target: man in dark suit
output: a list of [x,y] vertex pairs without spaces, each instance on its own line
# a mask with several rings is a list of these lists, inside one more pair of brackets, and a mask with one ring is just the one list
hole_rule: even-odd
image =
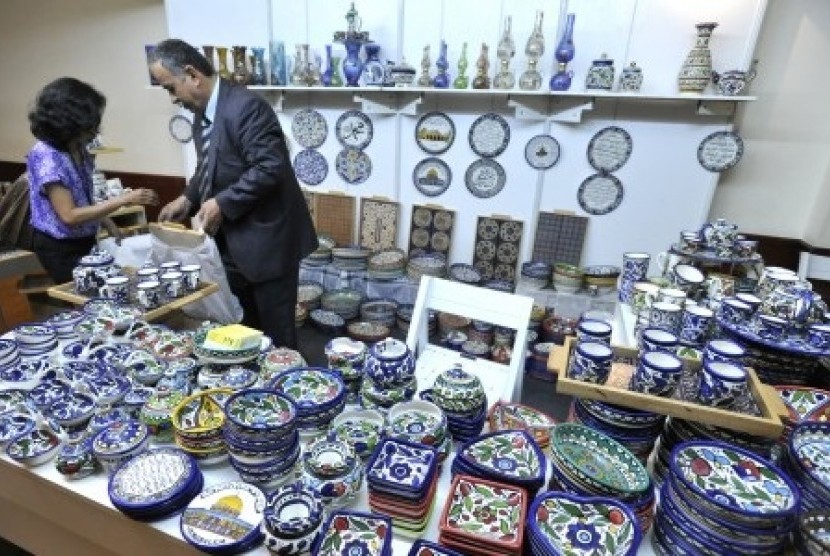
[[163,208],[158,216],[161,221],[181,221],[194,214],[204,231],[215,238],[233,292],[239,299],[244,311],[243,323],[261,330],[279,345],[296,348],[296,336],[294,320],[300,260],[318,248],[317,236],[305,201],[291,165],[285,137],[275,113],[263,98],[245,88],[220,79],[210,62],[194,47],[180,40],[170,39],[157,44],[149,60],[149,70],[175,103],[194,113],[193,134],[197,157],[197,167],[183,194]]

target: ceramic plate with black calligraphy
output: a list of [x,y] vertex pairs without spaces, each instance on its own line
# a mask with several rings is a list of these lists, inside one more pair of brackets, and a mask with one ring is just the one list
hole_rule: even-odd
[[487,198],[492,197],[499,193],[503,188],[506,182],[506,175],[502,166],[494,160],[487,158],[482,158],[473,162],[468,168],[465,175],[465,183],[469,191],[475,196],[481,198]]
[[363,112],[356,110],[350,110],[343,113],[338,119],[336,123],[336,135],[339,142],[345,147],[361,150],[367,147],[373,139],[373,125],[371,119]]
[[709,135],[701,141],[697,151],[698,162],[706,169],[712,172],[721,172],[733,167],[739,162],[743,154],[744,146],[742,138],[736,132],[719,131]]
[[633,146],[632,138],[626,130],[616,126],[609,126],[597,132],[590,141],[587,150],[588,160],[592,167],[599,172],[614,172],[623,166],[630,157]]
[[578,202],[585,212],[594,215],[602,215],[610,213],[618,207],[622,200],[624,193],[622,184],[618,178],[610,174],[595,174],[585,179],[580,186],[578,192]]
[[488,158],[495,157],[504,152],[508,145],[510,138],[510,130],[508,122],[500,115],[493,113],[486,113],[477,118],[470,127],[468,140],[472,149],[478,156]]

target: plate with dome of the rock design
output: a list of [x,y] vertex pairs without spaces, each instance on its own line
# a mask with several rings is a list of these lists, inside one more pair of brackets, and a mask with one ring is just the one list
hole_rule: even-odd
[[260,526],[266,504],[266,496],[256,487],[240,481],[232,481],[204,487],[201,493],[192,500],[181,516],[180,529],[183,537],[191,544],[203,551],[215,553],[247,550],[261,541]]
[[683,491],[689,492],[703,500],[716,511],[724,510],[755,518],[766,518],[792,516],[798,509],[799,497],[797,488],[789,477],[754,453],[728,444],[715,441],[691,441],[676,446],[671,455],[670,466],[672,475],[678,479]]
[[549,169],[558,162],[560,155],[560,146],[557,140],[550,135],[541,134],[533,137],[529,140],[525,147],[525,157],[528,164],[533,168],[539,170]]
[[425,114],[420,118],[415,127],[415,138],[419,147],[429,154],[440,154],[448,150],[453,143],[455,138],[455,127],[453,121],[447,114],[440,112],[430,112]]
[[457,457],[461,458],[467,463],[476,468],[485,470],[490,477],[499,480],[519,479],[523,480],[544,480],[545,470],[543,466],[544,457],[537,445],[525,431],[501,431],[482,436],[470,441],[461,448]]
[[416,188],[424,195],[433,197],[440,195],[445,192],[450,185],[452,180],[452,173],[447,163],[436,157],[430,157],[420,161],[415,167],[413,171],[413,181]]

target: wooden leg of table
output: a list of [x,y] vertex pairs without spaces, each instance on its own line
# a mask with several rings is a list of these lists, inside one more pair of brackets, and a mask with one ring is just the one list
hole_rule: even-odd
[[13,277],[0,280],[0,333],[6,332],[19,324],[33,320],[33,316],[30,304],[27,296],[18,290],[19,277]]

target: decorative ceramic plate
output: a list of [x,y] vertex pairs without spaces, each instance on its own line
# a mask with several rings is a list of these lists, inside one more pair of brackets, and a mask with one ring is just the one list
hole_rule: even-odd
[[192,139],[192,122],[187,117],[182,114],[176,114],[169,119],[168,126],[169,132],[172,138],[178,142],[184,144],[190,142]]
[[499,480],[543,481],[546,472],[544,455],[531,437],[525,431],[517,430],[495,432],[480,436],[470,441],[460,448],[457,457],[474,467],[485,471],[489,477]]
[[510,138],[510,130],[508,122],[500,115],[493,113],[486,113],[477,118],[473,123],[470,128],[468,137],[471,148],[478,156],[488,158],[497,156],[504,152],[508,145]]
[[830,356],[830,348],[818,348],[807,342],[806,337],[802,335],[787,335],[778,340],[768,339],[759,335],[754,321],[729,322],[721,318],[719,314],[716,314],[717,324],[730,333],[738,336],[742,339],[754,344],[758,344],[782,351],[798,355],[815,356]]
[[132,450],[144,442],[147,438],[149,433],[147,427],[141,422],[134,420],[128,420],[111,423],[93,438],[92,447],[96,456],[103,455],[107,456],[115,455]]
[[160,503],[178,495],[200,471],[192,457],[178,448],[159,448],[144,452],[129,460],[115,471],[109,480],[109,496],[114,505],[122,507],[140,507]]
[[214,553],[221,551],[231,553],[231,549],[240,545],[245,546],[261,537],[260,528],[266,503],[265,495],[256,487],[243,482],[233,481],[204,487],[201,493],[192,500],[181,516],[180,528],[183,538],[199,549]]
[[593,168],[599,172],[607,173],[616,171],[624,165],[631,155],[633,143],[630,134],[622,128],[615,126],[609,126],[597,132],[590,141],[587,150],[588,161]]
[[713,441],[689,441],[676,446],[671,454],[670,465],[672,474],[678,478],[684,488],[718,507],[744,515],[761,517],[793,516],[798,509],[799,496],[797,488],[789,477],[754,453],[729,444]]
[[500,240],[504,242],[519,242],[522,236],[523,226],[521,222],[505,220],[501,224],[499,234]]
[[367,482],[371,485],[376,484],[395,489],[410,491],[421,491],[429,487],[435,474],[437,466],[437,459],[435,449],[427,446],[391,438],[386,438],[376,448],[373,456],[367,464],[366,473]]
[[48,427],[41,428],[33,428],[20,434],[12,439],[6,447],[6,454],[12,459],[21,463],[32,466],[40,465],[53,458],[57,453],[61,445],[61,439]]
[[799,468],[809,477],[821,484],[824,488],[824,492],[830,492],[830,423],[808,422],[797,425],[789,437],[789,456],[798,462]]
[[453,214],[450,212],[442,210],[438,210],[434,213],[432,226],[433,225],[434,229],[442,231],[447,231],[451,229],[453,222]]
[[528,531],[535,539],[543,542],[545,546],[537,548],[540,553],[565,554],[573,556],[597,554],[632,555],[636,553],[641,540],[641,532],[636,518],[628,507],[611,498],[589,497],[581,497],[561,492],[546,492],[535,499],[531,505],[528,518]]
[[228,419],[241,427],[272,431],[288,426],[296,419],[296,406],[286,395],[263,389],[249,389],[234,394],[228,399],[225,405],[225,412]]
[[328,132],[327,123],[324,116],[318,111],[311,109],[305,109],[296,113],[292,120],[292,134],[296,141],[304,148],[316,148],[320,146],[325,142]]
[[558,162],[560,155],[560,146],[558,142],[553,136],[543,134],[532,137],[525,146],[525,156],[526,160],[531,167],[535,169],[547,169],[552,167]]
[[415,138],[418,145],[426,152],[432,154],[440,154],[448,150],[453,143],[455,138],[455,127],[453,122],[447,114],[440,112],[430,112],[425,114],[420,118],[415,127]]
[[373,125],[371,119],[363,112],[356,110],[350,110],[343,113],[338,119],[336,123],[336,135],[339,142],[346,148],[361,150],[367,147],[373,139]]
[[432,157],[421,160],[416,166],[413,171],[413,181],[416,188],[424,195],[433,197],[441,194],[450,186],[452,179],[452,173],[448,165],[442,160],[436,157]]
[[577,197],[579,203],[583,210],[588,213],[594,215],[602,215],[610,213],[618,207],[622,201],[624,193],[622,184],[618,178],[610,174],[594,174],[583,181],[578,190]]
[[712,172],[721,172],[731,168],[739,162],[743,154],[744,146],[742,138],[736,132],[718,131],[709,135],[702,140],[697,151],[697,158],[702,167]]
[[346,182],[354,185],[362,183],[371,175],[372,169],[372,165],[370,157],[363,151],[351,148],[345,148],[338,153],[335,163],[338,175]]
[[332,513],[320,532],[315,547],[311,552],[317,556],[349,556],[356,554],[363,556],[389,556],[392,552],[391,546],[392,538],[392,525],[391,518],[383,515],[370,514],[341,510]]
[[280,373],[269,386],[285,394],[294,401],[298,408],[308,410],[323,406],[335,404],[345,393],[344,383],[337,373],[322,369],[307,368],[290,370]]
[[313,149],[304,149],[295,156],[294,163],[294,168],[297,178],[308,185],[317,185],[324,181],[328,172],[328,164],[324,156],[319,152]]
[[776,385],[774,387],[787,408],[791,420],[795,422],[800,422],[806,420],[818,420],[818,418],[810,418],[815,415],[823,415],[825,411],[830,411],[830,391],[804,386],[798,386]]
[[494,196],[502,190],[506,182],[506,175],[504,169],[497,161],[486,158],[482,158],[473,162],[468,168],[465,175],[465,183],[468,189],[475,197],[482,198],[489,198]]

